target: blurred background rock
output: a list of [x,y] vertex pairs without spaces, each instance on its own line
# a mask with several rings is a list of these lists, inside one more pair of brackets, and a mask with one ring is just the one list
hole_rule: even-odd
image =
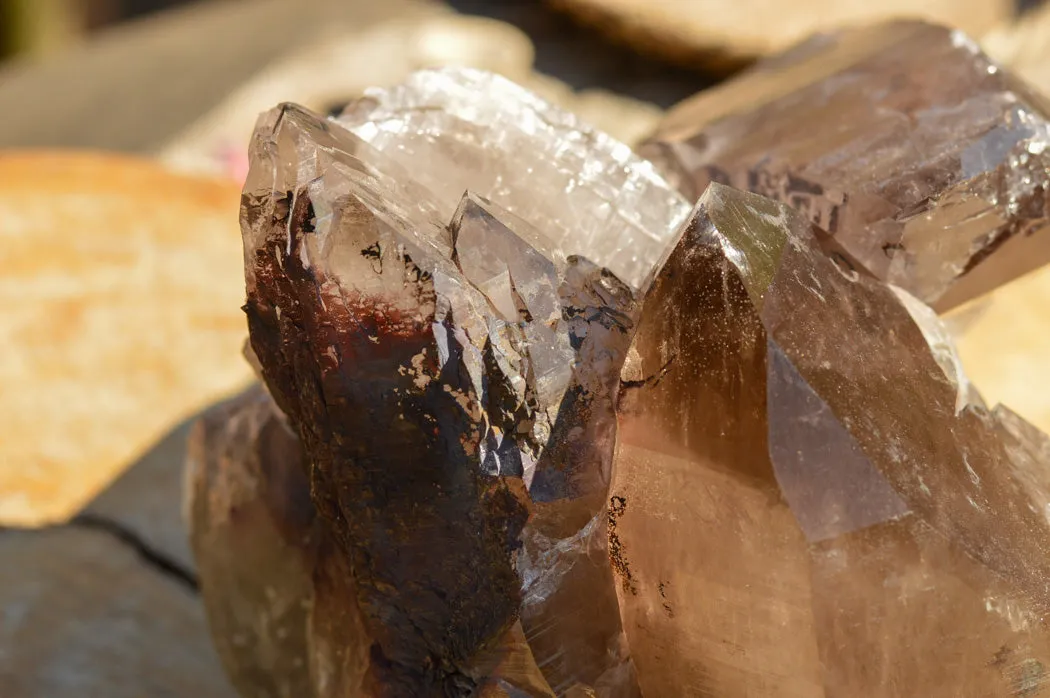
[[[690,62],[707,44],[729,43],[734,63],[756,49],[742,46],[747,39],[756,46],[777,44],[777,38],[797,25],[801,31],[810,25],[821,25],[820,15],[839,14],[848,18],[864,19],[873,14],[894,14],[894,2],[881,6],[861,0],[813,0],[785,5],[781,3],[745,2],[729,6],[717,0],[571,0],[547,0],[547,4],[555,6],[606,33],[658,53],[676,55]],[[59,50],[103,28],[158,11],[184,5],[239,1],[235,0],[0,0],[0,57],[21,54],[45,55]],[[1021,13],[1043,3],[1039,0],[925,0],[901,5],[911,12],[950,19],[972,33],[980,33],[988,23],[1008,15]],[[535,15],[529,7],[541,4],[541,0],[450,0],[460,11],[488,14],[513,23],[517,20],[532,21]],[[735,37],[727,37],[737,23]]]
[[115,23],[181,4],[187,4],[187,0],[0,0],[0,55],[32,54],[41,55],[56,52],[96,30]]

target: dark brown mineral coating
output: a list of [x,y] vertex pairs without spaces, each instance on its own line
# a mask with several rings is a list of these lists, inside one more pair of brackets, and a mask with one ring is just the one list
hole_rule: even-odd
[[615,525],[621,551],[631,572],[632,591],[620,594],[625,625],[645,695],[901,696],[1038,695],[1049,685],[1050,633],[1043,620],[1050,601],[1045,582],[1050,571],[1050,476],[1050,439],[1007,411],[960,403],[960,386],[942,368],[924,335],[925,329],[893,290],[830,256],[805,219],[768,199],[713,184],[699,204],[693,223],[653,285],[633,346],[636,374],[660,376],[624,393],[613,495],[625,503]]
[[641,148],[688,197],[695,200],[712,180],[787,202],[833,235],[878,277],[902,287],[941,310],[949,309],[1050,261],[1048,188],[1050,157],[1046,102],[984,56],[970,38],[949,29],[916,22],[896,22],[818,36],[781,55],[766,60],[725,85],[699,95],[672,109],[654,136]]
[[[370,689],[378,696],[472,695],[476,681],[463,670],[481,646],[506,632],[516,620],[521,585],[510,561],[528,512],[502,480],[483,478],[462,436],[476,429],[455,401],[464,376],[438,374],[431,323],[433,310],[433,282],[405,255],[390,253],[381,263],[402,265],[421,312],[406,318],[377,298],[342,296],[323,270],[303,268],[299,248],[312,233],[313,210],[306,188],[292,193],[289,211],[248,200],[245,206],[270,211],[268,243],[260,246],[254,259],[255,279],[246,304],[252,346],[274,397],[298,432],[311,462],[311,486],[321,514],[330,522],[338,544],[349,552],[357,584],[357,599],[372,636]],[[400,371],[416,358],[424,379]]]

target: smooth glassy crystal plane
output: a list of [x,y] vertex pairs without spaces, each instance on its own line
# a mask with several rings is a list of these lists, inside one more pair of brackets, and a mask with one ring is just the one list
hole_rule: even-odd
[[287,104],[263,116],[257,128],[242,206],[251,358],[265,384],[214,410],[196,426],[191,446],[189,511],[205,600],[217,646],[238,690],[245,696],[391,697],[956,696],[1039,695],[1047,686],[1050,638],[1044,619],[1050,595],[1050,440],[1004,408],[987,409],[965,378],[937,316],[915,297],[873,275],[844,244],[784,204],[713,183],[693,207],[629,149],[499,77],[459,69],[421,72],[399,87],[371,92],[333,121]]
[[725,183],[788,203],[830,232],[872,272],[945,311],[1050,261],[1050,190],[1046,185],[1050,156],[1050,103],[992,61],[962,32],[914,21],[886,23],[817,36],[780,55],[771,57],[718,88],[701,93],[672,109],[654,136],[640,148],[691,200],[699,196],[710,181]]

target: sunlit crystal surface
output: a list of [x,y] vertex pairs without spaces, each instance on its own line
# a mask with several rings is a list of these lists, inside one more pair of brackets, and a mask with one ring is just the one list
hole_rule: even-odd
[[960,402],[960,377],[945,359],[929,317],[906,307],[900,294],[855,266],[835,242],[783,204],[714,184],[702,197],[687,232],[660,273],[647,299],[625,375],[632,386],[621,399],[621,430],[612,495],[617,543],[628,582],[620,592],[624,624],[644,695],[924,696],[1015,695],[1022,684],[1035,695],[1045,690],[1050,634],[1042,621],[1050,598],[1045,581],[1050,570],[1050,439],[1002,407],[989,412],[976,400]]
[[[638,312],[638,301],[689,211],[685,202],[628,149],[501,79],[470,71],[425,72],[402,88],[365,98],[336,123],[286,105],[261,119],[252,147],[252,164],[242,208],[251,343],[269,389],[303,442],[315,505],[351,564],[368,648],[367,695],[560,695],[637,696],[637,678],[620,623],[606,527],[619,376]],[[534,164],[514,164],[534,153]]]
[[583,254],[635,288],[644,287],[653,268],[660,262],[677,225],[689,211],[679,196],[670,191],[649,162],[632,155],[630,148],[505,79],[486,72],[461,69],[421,71],[401,85],[385,90],[376,89],[348,107],[338,120],[386,156],[409,169],[415,179],[435,193],[443,203],[442,212],[447,214],[465,189],[492,200],[553,237],[552,243],[569,253]]
[[[370,93],[333,121],[288,104],[259,120],[242,208],[251,356],[269,392],[257,388],[202,421],[193,440],[191,515],[205,601],[223,659],[244,694],[400,697],[885,696],[1037,695],[1045,687],[1050,635],[1044,628],[1050,573],[1050,439],[1003,407],[989,410],[963,373],[949,336],[913,281],[934,279],[951,293],[1009,246],[956,274],[958,243],[911,247],[880,268],[842,226],[825,233],[795,208],[715,183],[693,209],[630,150],[499,78],[467,69],[421,72],[402,86]],[[1000,177],[997,116],[1009,97],[977,91],[959,113],[985,108],[987,133],[955,132],[969,147],[988,138],[966,182],[899,174],[936,151],[934,174],[961,157],[940,131],[912,122],[909,160],[892,130],[820,160],[846,183],[849,161],[865,159],[880,202],[913,186],[927,187],[926,222],[964,205],[999,215],[977,183]],[[862,71],[889,35],[862,32],[840,45],[822,80],[845,74],[827,102],[873,77]],[[813,88],[806,56],[784,62],[778,99]],[[938,29],[905,23],[899,61],[914,61],[924,37],[936,55]],[[899,242],[935,239],[911,217],[893,215]],[[950,119],[931,107],[910,108],[898,93],[894,109],[945,125]],[[837,203],[841,222],[868,211],[860,194]],[[924,74],[907,78],[952,96],[958,75],[948,71],[941,86]],[[676,157],[699,145],[691,138],[663,143]],[[755,121],[755,137],[773,149],[782,143]],[[960,37],[948,34],[952,49],[976,56]]]
[[759,193],[790,204],[830,233],[874,274],[905,289],[943,311],[1050,261],[1050,236],[1047,232],[1050,129],[1046,101],[992,62],[962,33],[918,22],[895,22],[815,37],[782,55],[770,58],[721,87],[696,96],[672,110],[654,137],[642,149],[690,198],[696,198],[712,180]]

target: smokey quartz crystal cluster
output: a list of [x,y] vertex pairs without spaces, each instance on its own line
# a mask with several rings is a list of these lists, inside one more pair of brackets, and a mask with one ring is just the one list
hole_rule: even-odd
[[[250,358],[264,384],[205,415],[192,434],[188,509],[212,633],[234,683],[244,697],[493,698],[1036,696],[1050,689],[1050,439],[1003,406],[988,407],[966,379],[947,332],[928,302],[951,292],[976,254],[989,266],[1009,247],[987,237],[1039,235],[1036,203],[1049,177],[1036,152],[1042,118],[1004,93],[985,101],[984,84],[954,85],[965,106],[924,110],[912,82],[885,78],[877,61],[844,77],[829,68],[822,99],[847,103],[875,93],[909,117],[866,141],[840,130],[781,107],[753,125],[716,122],[720,152],[805,152],[836,171],[842,202],[883,202],[876,221],[865,204],[825,228],[797,198],[747,192],[749,179],[719,183],[693,157],[714,135],[655,136],[650,147],[681,159],[658,161],[682,193],[633,151],[500,77],[465,69],[423,71],[397,87],[369,92],[334,120],[286,104],[261,117],[251,145],[251,169],[242,202]],[[926,25],[905,25],[925,40],[924,71],[964,58],[1005,80],[958,35]],[[768,85],[721,109],[744,114],[779,99],[815,100],[807,84],[744,76]],[[875,264],[864,245],[876,228],[905,249],[907,263]],[[1023,214],[985,195],[1013,177],[1031,178]],[[960,158],[962,133],[984,169],[931,176]],[[711,120],[681,111],[674,126],[703,135]],[[867,162],[882,194],[850,190]],[[911,137],[907,158],[880,156],[893,140]],[[853,61],[879,43],[850,40]],[[786,72],[813,47],[783,59]]]

